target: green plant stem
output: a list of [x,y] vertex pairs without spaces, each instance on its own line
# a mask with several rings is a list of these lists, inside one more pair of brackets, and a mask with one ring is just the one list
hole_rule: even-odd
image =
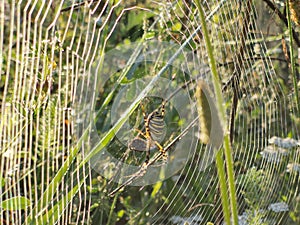
[[110,225],[111,223],[111,219],[113,215],[113,214],[116,204],[118,196],[118,194],[114,197],[112,205],[110,209],[109,217],[108,218],[107,225]]
[[290,57],[291,73],[293,80],[294,90],[295,94],[297,111],[297,116],[300,112],[300,106],[298,92],[297,81],[295,65],[294,53],[293,44],[293,34],[292,25],[291,21],[290,14],[289,0],[286,0],[286,10],[288,25],[289,34],[290,46],[289,45],[290,51]]
[[[226,223],[226,224],[230,224],[230,217],[229,202],[227,194],[226,182],[226,176],[224,171],[223,152],[224,151],[218,151],[216,155],[216,161],[218,176],[221,194],[221,199],[223,208],[223,212]],[[225,192],[226,194],[224,194]]]
[[[224,132],[224,149],[226,164],[226,169],[228,177],[229,185],[230,202],[232,218],[233,225],[237,225],[238,223],[237,205],[235,191],[233,161],[231,153],[232,152],[229,139],[229,135],[227,131],[226,118],[225,109],[223,103],[223,99],[220,82],[217,70],[216,62],[213,53],[213,48],[210,41],[209,34],[207,28],[205,19],[204,12],[200,3],[199,0],[196,0],[195,2],[199,12],[202,29],[207,49],[208,56],[209,58],[210,66],[212,73],[212,77],[214,88],[216,94],[216,98],[220,119]],[[225,173],[218,173],[224,168],[219,168],[220,161],[222,160],[221,156],[217,156],[218,175],[220,183],[225,181]],[[225,217],[226,223],[231,225],[229,217],[225,214],[226,210],[226,205],[222,202],[223,210]],[[221,188],[221,194],[224,199],[224,203],[226,203],[227,199],[227,193],[226,188]],[[221,187],[223,187],[224,183],[221,184]]]

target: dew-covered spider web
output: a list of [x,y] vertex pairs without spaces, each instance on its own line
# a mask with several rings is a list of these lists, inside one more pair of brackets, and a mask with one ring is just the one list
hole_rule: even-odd
[[[223,136],[229,134],[233,160],[238,220],[238,224],[300,224],[299,174],[300,170],[300,144],[299,61],[293,62],[300,47],[299,34],[300,3],[296,1],[259,0],[199,0],[204,12],[222,90],[227,121],[222,121],[217,104],[215,87],[196,1],[188,0],[169,1],[73,0],[51,1],[31,0],[25,1],[5,0],[0,2],[0,90],[1,94],[0,135],[0,224],[225,224],[218,173],[215,161],[216,154],[223,149]],[[229,185],[226,172],[224,180]]]

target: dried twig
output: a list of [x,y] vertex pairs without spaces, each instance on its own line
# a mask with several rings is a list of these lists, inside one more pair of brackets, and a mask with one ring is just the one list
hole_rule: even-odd
[[243,26],[241,31],[238,35],[241,39],[241,44],[238,52],[236,56],[235,65],[235,69],[232,76],[229,81],[231,83],[233,92],[233,96],[229,126],[230,138],[230,142],[232,143],[233,142],[234,132],[234,121],[236,113],[238,101],[239,93],[239,87],[240,79],[242,71],[242,65],[245,57],[244,54],[246,46],[246,39],[249,32],[250,17],[252,10],[252,0],[248,0],[246,6],[246,12],[243,18]]

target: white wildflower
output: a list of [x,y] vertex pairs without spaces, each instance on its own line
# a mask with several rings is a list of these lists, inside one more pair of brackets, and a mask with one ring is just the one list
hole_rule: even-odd
[[268,140],[269,144],[273,144],[279,147],[284,148],[292,148],[298,146],[300,146],[300,141],[298,141],[294,139],[290,138],[285,138],[285,139],[278,137],[274,136]]
[[284,212],[289,211],[289,209],[288,205],[284,202],[280,202],[278,203],[274,203],[269,205],[268,209],[271,210],[275,212]]

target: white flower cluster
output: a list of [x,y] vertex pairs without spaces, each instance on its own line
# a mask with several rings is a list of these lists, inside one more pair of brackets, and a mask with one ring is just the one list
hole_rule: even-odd
[[199,224],[200,225],[203,219],[203,217],[199,215],[196,215],[192,216],[192,215],[189,217],[173,216],[168,220],[174,224],[178,225],[182,225],[191,224],[195,225]]
[[279,212],[284,212],[289,211],[289,209],[288,205],[284,202],[277,202],[279,203],[274,203],[269,205],[268,209],[273,211],[274,212],[278,213]]
[[289,153],[288,149],[294,148],[295,147],[300,146],[300,141],[290,138],[282,138],[274,136],[268,140],[268,141],[270,145],[266,146],[264,150],[260,153],[264,159],[265,159],[269,162],[280,163],[281,160],[283,156],[287,156]]
[[[265,212],[264,210],[260,209],[259,210],[255,210],[252,214],[248,212],[243,212],[243,214],[242,215],[238,215],[238,225],[251,225],[249,221],[249,218],[251,221],[251,217],[256,216],[260,214],[264,214]],[[259,222],[256,224],[262,224],[264,222],[263,219],[264,218],[260,218],[257,222]],[[226,221],[225,223],[224,221],[222,225],[226,225]]]
[[268,162],[272,162],[279,163],[281,161],[282,157],[283,156],[287,156],[288,154],[288,150],[281,148],[269,145],[260,153],[264,159],[265,158]]
[[298,141],[294,139],[290,138],[285,138],[285,139],[278,137],[274,136],[267,141],[271,144],[273,144],[279,147],[287,149],[292,148],[298,146],[300,146],[300,141]]
[[287,166],[287,172],[300,172],[300,164],[298,163],[289,163]]

